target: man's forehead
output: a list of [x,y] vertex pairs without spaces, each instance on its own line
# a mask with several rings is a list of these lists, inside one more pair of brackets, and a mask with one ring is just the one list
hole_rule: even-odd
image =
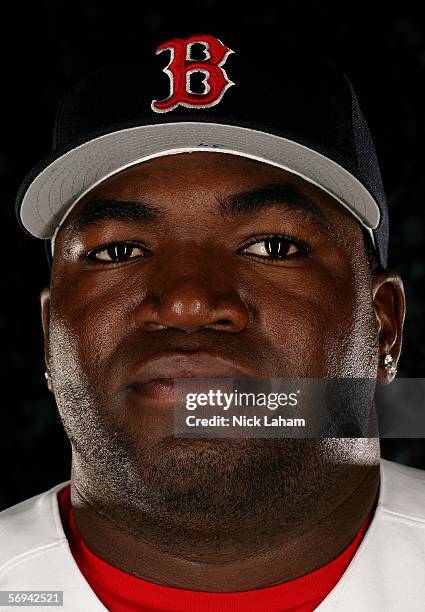
[[57,238],[62,237],[67,243],[80,236],[83,231],[108,223],[108,227],[117,222],[146,227],[150,224],[163,223],[161,232],[171,218],[186,222],[195,219],[197,224],[204,214],[204,222],[225,219],[226,224],[232,222],[238,224],[242,216],[250,212],[252,216],[269,213],[282,219],[291,214],[292,221],[303,224],[308,222],[332,238],[337,234],[360,230],[360,226],[351,213],[347,210],[329,194],[297,175],[267,163],[223,153],[197,152],[163,156],[136,164],[105,180],[85,195],[73,208],[65,219],[52,243],[53,248]]
[[71,209],[68,219],[73,219],[83,213],[90,203],[105,200],[115,201],[117,205],[127,200],[145,202],[146,195],[153,200],[151,204],[157,204],[160,210],[162,204],[166,204],[169,196],[183,196],[190,199],[191,194],[198,196],[202,191],[202,196],[214,203],[218,193],[220,202],[231,196],[243,192],[252,192],[254,199],[256,192],[268,189],[273,199],[282,198],[290,203],[300,202],[319,213],[320,209],[327,210],[334,210],[352,217],[348,211],[328,193],[298,175],[267,163],[239,156],[223,153],[196,152],[162,156],[133,165],[105,180],[90,191]]

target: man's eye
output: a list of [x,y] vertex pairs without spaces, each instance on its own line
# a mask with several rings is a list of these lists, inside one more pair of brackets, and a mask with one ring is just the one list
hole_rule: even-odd
[[291,239],[281,236],[274,235],[272,236],[268,236],[254,242],[243,248],[242,253],[259,257],[271,260],[282,260],[303,255],[309,251],[309,247],[297,240]]
[[121,263],[147,254],[148,249],[139,245],[128,242],[119,242],[101,246],[89,252],[85,255],[85,259],[90,260],[107,263]]

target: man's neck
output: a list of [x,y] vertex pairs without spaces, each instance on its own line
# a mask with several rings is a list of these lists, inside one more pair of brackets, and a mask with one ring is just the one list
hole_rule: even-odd
[[[295,579],[322,567],[338,556],[351,543],[362,523],[374,506],[379,488],[379,465],[369,465],[359,472],[358,465],[350,476],[350,466],[345,477],[355,483],[346,497],[317,521],[299,519],[292,529],[281,530],[277,514],[275,522],[263,521],[260,514],[254,524],[235,525],[234,532],[229,522],[221,533],[200,534],[193,530],[156,524],[146,520],[146,530],[137,536],[117,527],[116,522],[98,512],[79,490],[78,482],[71,481],[71,501],[77,529],[90,549],[107,562],[128,573],[164,586],[194,590],[224,592],[241,591],[268,587]],[[232,535],[226,539],[232,546],[226,546],[225,532]],[[161,538],[156,537],[161,529]],[[164,548],[164,541],[169,544]]]

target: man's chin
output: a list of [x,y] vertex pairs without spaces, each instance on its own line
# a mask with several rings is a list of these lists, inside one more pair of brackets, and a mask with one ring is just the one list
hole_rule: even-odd
[[295,471],[292,463],[295,459],[292,450],[294,440],[236,439],[181,439],[169,437],[149,449],[145,449],[138,459],[137,471],[140,477],[141,499],[157,514],[166,515],[174,520],[178,517],[195,518],[222,521],[231,507],[233,513],[248,517],[261,504],[267,505],[272,499],[299,484],[293,482],[294,477],[298,479],[304,470]]

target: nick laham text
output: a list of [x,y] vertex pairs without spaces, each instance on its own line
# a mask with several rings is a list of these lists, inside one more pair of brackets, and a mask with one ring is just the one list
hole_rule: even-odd
[[186,417],[186,425],[190,427],[277,427],[305,427],[305,419],[290,418],[286,419],[281,416],[273,417],[266,415],[261,417],[255,416],[249,417],[245,415],[229,417],[219,416],[215,415],[209,418],[201,418],[191,415]]

